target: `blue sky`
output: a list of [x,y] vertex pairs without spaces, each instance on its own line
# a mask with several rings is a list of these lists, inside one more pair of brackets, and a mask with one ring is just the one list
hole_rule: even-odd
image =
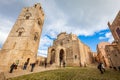
[[[108,29],[104,30],[103,30],[99,32],[98,32],[91,36],[78,36],[78,39],[79,37],[81,41],[86,44],[89,45],[89,46],[93,52],[96,52],[96,45],[100,43],[101,42],[112,42],[113,40],[113,38],[111,38],[111,34],[109,32],[111,31]],[[106,34],[107,32],[107,35],[110,35],[110,37],[107,37]]]
[[108,21],[112,22],[120,9],[120,0],[9,0],[0,0],[0,48],[1,48],[9,33],[23,7],[33,6],[36,3],[41,3],[42,6],[45,14],[45,20],[41,37],[40,44],[38,52],[39,55],[46,56],[48,47],[51,46],[53,41],[57,36],[60,32],[67,32],[68,34],[72,32],[72,33],[77,35],[80,40],[89,46],[91,46],[90,47],[92,51],[96,51],[96,45],[102,41],[111,42],[113,41],[113,38],[109,29],[107,25]]

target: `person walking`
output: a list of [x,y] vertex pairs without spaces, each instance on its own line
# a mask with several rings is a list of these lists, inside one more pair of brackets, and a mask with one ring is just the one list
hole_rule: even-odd
[[103,63],[101,63],[102,69],[105,73],[105,67]]
[[45,58],[44,63],[45,69],[47,66],[47,59]]
[[15,69],[17,69],[19,62],[19,60],[16,60],[15,67]]
[[102,63],[100,62],[97,67],[101,73],[102,75],[103,73]]
[[65,67],[65,63],[66,64],[64,60],[63,62],[63,67]]
[[10,66],[10,70],[9,73],[12,73],[15,67],[15,63],[14,63]]
[[25,62],[23,68],[23,70],[26,70],[28,63],[29,62]]
[[30,64],[31,68],[31,72],[33,72],[34,68],[36,63],[32,63]]

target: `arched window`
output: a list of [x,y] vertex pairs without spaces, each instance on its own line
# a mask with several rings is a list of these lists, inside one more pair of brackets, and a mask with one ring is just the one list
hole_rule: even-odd
[[75,55],[75,59],[77,59],[77,55]]
[[37,7],[36,3],[34,7],[36,8]]
[[25,19],[29,19],[32,15],[31,13],[27,11],[25,15]]
[[34,40],[37,41],[39,36],[38,33],[39,32],[35,32],[34,36]]
[[17,28],[19,29],[15,32],[18,32],[18,37],[22,36],[22,35],[25,30],[23,27],[19,27],[21,28]]
[[38,25],[41,25],[42,23],[41,19],[39,17],[38,19]]

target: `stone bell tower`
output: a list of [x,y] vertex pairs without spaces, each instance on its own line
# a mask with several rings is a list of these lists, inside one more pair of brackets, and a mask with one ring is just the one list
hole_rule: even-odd
[[37,56],[37,55],[39,44],[41,34],[44,21],[44,15],[41,5],[38,3],[33,6],[34,7],[29,7],[23,8],[21,13],[20,14],[13,27],[9,34],[7,39],[2,48],[0,52],[0,65],[10,65],[14,62],[18,61],[19,59],[19,65],[22,65],[25,61],[29,60],[29,62],[32,62],[36,60]]

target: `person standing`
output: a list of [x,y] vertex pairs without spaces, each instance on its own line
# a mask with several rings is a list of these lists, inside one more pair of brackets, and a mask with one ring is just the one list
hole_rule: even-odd
[[19,60],[17,60],[15,64],[15,69],[17,69],[19,62]]
[[102,63],[100,62],[97,67],[101,73],[102,74],[103,74],[102,65]]
[[25,62],[23,68],[23,70],[26,70],[28,63],[29,62]]
[[65,67],[65,63],[66,64],[64,60],[63,62],[63,67]]
[[105,68],[103,63],[101,63],[102,69],[105,73]]
[[14,63],[10,66],[10,70],[9,73],[12,73],[15,67],[15,63]]
[[33,72],[34,68],[36,63],[32,63],[30,64],[31,68],[31,72]]

